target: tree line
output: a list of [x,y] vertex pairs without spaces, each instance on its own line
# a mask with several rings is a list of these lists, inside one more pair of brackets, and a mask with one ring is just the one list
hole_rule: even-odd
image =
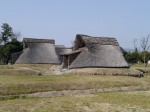
[[149,39],[150,39],[150,35],[146,35],[148,36],[142,38],[140,41],[138,46],[140,46],[138,47],[142,49],[140,51],[135,44],[136,41],[134,41],[134,51],[130,52],[132,51],[128,51],[128,52],[124,50],[122,50],[123,52],[123,54],[125,58],[128,63],[144,63],[145,67],[146,67],[148,62],[150,59],[150,54],[149,50],[150,46]]
[[3,23],[1,27],[0,40],[0,63],[2,64],[6,64],[11,63],[11,54],[14,53],[19,52],[23,50],[23,46],[22,42],[21,42],[17,39],[20,37],[20,33],[14,32],[12,28],[13,27],[10,27],[8,23]]

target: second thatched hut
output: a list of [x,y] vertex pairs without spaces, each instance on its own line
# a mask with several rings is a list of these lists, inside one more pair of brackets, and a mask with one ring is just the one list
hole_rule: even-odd
[[78,34],[76,37],[75,42],[73,48],[73,52],[68,53],[64,54],[63,55],[63,67],[66,68],[72,69],[73,68],[128,68],[129,66],[124,57],[121,51],[118,43],[116,39],[115,38],[103,37],[95,37],[84,35]]

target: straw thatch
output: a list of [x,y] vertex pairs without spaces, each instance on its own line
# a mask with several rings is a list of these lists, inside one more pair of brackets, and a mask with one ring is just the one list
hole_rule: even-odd
[[61,55],[66,54],[72,52],[72,48],[68,48],[63,45],[55,45],[56,52],[58,55],[61,61],[62,64],[63,60],[63,56]]
[[24,38],[23,40],[24,48],[23,52],[20,56],[16,62],[16,64],[47,64],[45,63],[54,64],[60,64],[61,62],[56,52],[55,47],[55,42],[54,40],[44,39],[36,39],[28,38]]
[[101,37],[93,37],[85,35],[79,35],[79,33],[76,37],[75,44],[73,48],[74,51],[71,53],[65,54],[64,57],[64,67],[73,68],[78,68],[95,67],[102,67],[119,68],[123,68],[130,67],[124,58],[119,46],[119,45],[116,39],[115,38]]
[[58,55],[61,55],[66,54],[72,52],[72,48],[68,47],[68,48],[63,45],[55,45],[55,48]]

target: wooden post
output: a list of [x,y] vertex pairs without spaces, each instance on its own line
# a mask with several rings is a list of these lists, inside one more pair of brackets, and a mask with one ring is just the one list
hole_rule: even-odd
[[68,70],[69,68],[69,62],[70,56],[68,54]]

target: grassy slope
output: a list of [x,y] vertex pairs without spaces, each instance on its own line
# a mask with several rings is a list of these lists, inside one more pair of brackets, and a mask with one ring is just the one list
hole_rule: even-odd
[[150,91],[137,91],[133,92],[122,92],[104,93],[100,93],[89,95],[84,95],[68,96],[49,98],[36,98],[18,99],[1,101],[0,104],[0,111],[2,112],[6,112],[11,110],[11,112],[55,112],[53,111],[58,112],[121,112],[149,112],[150,110]]

